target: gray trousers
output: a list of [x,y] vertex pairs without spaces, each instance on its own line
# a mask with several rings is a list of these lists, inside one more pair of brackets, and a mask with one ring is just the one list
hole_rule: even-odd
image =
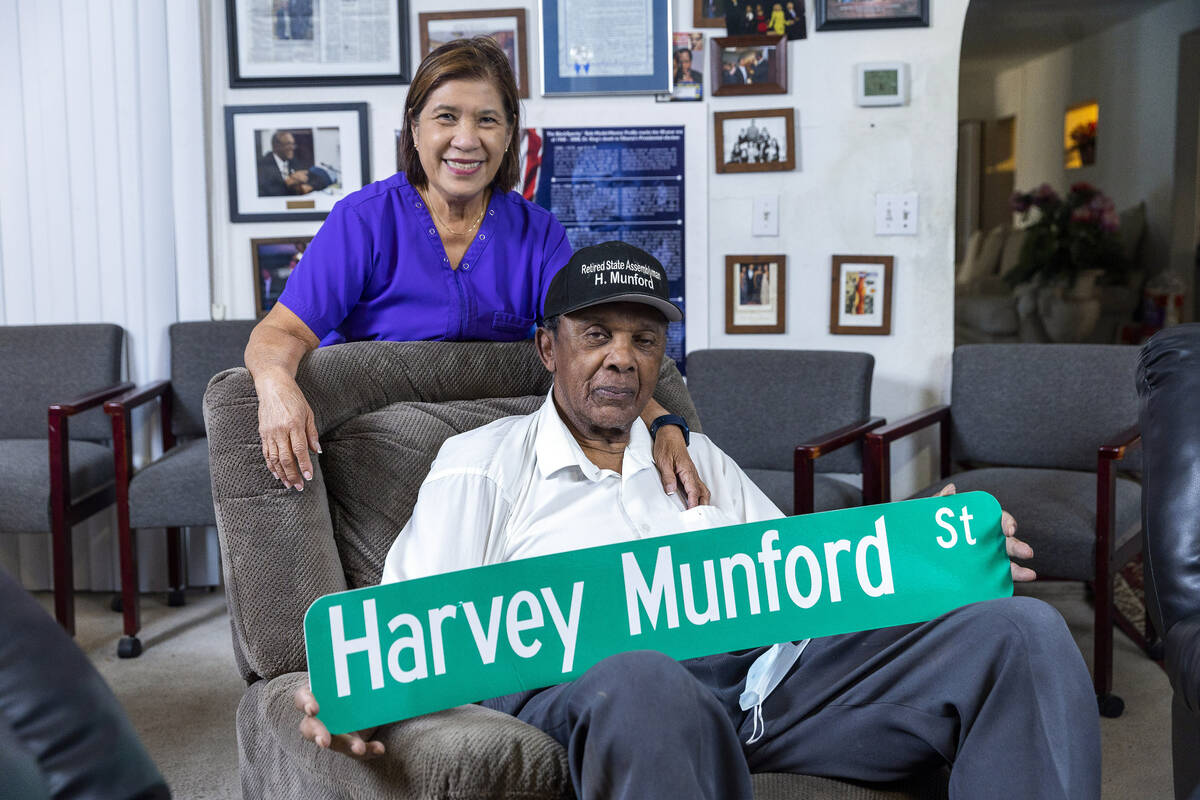
[[931,622],[815,639],[761,708],[766,732],[752,745],[753,717],[737,704],[749,666],[765,648],[680,661],[652,651],[636,651],[607,658],[570,683],[484,702],[543,730],[566,747],[574,789],[580,800],[607,798],[752,798],[751,772],[782,772],[881,782],[901,779],[921,770],[951,764],[950,794],[958,798],[1098,798],[1100,794],[1100,742],[1097,706],[1086,666],[1058,611],[1032,598],[1014,597],[968,605]]

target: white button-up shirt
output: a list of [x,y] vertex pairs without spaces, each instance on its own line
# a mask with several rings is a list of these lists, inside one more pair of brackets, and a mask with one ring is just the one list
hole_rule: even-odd
[[779,518],[784,515],[748,478],[734,462],[700,433],[691,433],[689,453],[711,494],[711,505],[687,511],[681,495],[666,496],[652,458],[652,441],[644,422],[635,419],[623,457],[621,473],[596,467],[586,456],[549,399],[532,415],[508,417],[446,440],[422,486],[412,516],[388,552],[382,582],[386,583],[517,559],[704,528]]

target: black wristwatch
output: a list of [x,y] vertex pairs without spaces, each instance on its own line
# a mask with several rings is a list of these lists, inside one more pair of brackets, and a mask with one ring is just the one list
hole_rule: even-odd
[[656,418],[651,424],[649,428],[649,432],[653,440],[659,428],[665,425],[676,425],[682,430],[685,442],[685,446],[690,445],[690,430],[684,418],[678,415],[670,414],[665,414]]

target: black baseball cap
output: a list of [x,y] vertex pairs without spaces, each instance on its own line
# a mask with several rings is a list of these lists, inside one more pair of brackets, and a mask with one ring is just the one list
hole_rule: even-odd
[[661,311],[669,322],[682,321],[683,311],[669,300],[666,271],[657,259],[641,249],[619,241],[610,241],[583,248],[575,252],[567,263],[552,279],[543,303],[543,319],[606,303],[631,302],[649,305]]

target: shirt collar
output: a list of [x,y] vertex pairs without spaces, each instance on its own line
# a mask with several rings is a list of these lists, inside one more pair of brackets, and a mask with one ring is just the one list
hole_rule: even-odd
[[[603,471],[590,461],[560,416],[553,400],[553,386],[538,413],[537,430],[535,441],[535,454],[538,469],[543,477],[547,477],[564,468],[575,466],[590,480],[594,482],[603,479]],[[639,417],[632,425],[622,464],[622,479],[627,478],[642,470],[653,466],[652,442],[645,424]]]

